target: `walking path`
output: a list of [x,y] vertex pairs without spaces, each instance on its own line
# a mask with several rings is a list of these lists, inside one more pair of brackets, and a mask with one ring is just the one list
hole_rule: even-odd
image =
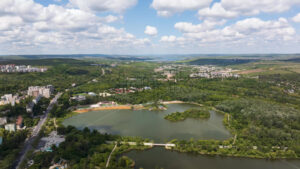
[[112,153],[114,152],[117,147],[117,143],[116,143],[112,151],[109,156],[106,164],[106,169],[109,165],[109,164],[111,157]]

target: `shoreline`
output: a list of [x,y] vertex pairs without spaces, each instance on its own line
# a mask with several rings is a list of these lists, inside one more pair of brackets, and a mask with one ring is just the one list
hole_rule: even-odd
[[137,105],[117,105],[113,106],[109,106],[99,107],[92,108],[78,109],[73,112],[75,112],[80,114],[82,113],[86,113],[92,111],[110,110],[139,110],[144,108],[143,106]]
[[132,106],[124,105],[118,105],[114,106],[108,106],[102,107],[88,108],[75,110],[74,112],[79,113],[84,113],[92,111],[105,110],[128,110],[132,109]]
[[[142,105],[115,105],[113,106],[94,107],[91,107],[80,109],[75,110],[74,112],[81,114],[82,113],[86,113],[92,111],[110,110],[139,110],[144,109],[146,108]],[[202,104],[187,102],[176,100],[174,101],[164,101],[160,103],[167,105],[170,104],[194,104],[199,106],[203,106]]]

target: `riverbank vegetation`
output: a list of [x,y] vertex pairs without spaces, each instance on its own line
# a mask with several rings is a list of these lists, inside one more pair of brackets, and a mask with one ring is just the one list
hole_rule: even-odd
[[[172,78],[168,79],[163,75],[152,70],[163,64],[152,62],[119,62],[117,66],[103,65],[93,65],[91,60],[86,61],[71,59],[38,59],[40,60],[12,61],[6,63],[37,65],[49,67],[48,71],[43,73],[16,73],[8,74],[0,73],[0,94],[15,93],[26,90],[28,86],[53,84],[57,91],[64,91],[64,93],[50,113],[51,118],[56,118],[58,125],[65,119],[76,113],[71,111],[79,105],[93,104],[102,101],[114,101],[120,104],[134,104],[157,103],[161,100],[168,101],[177,100],[185,102],[191,102],[214,108],[224,114],[224,123],[233,136],[227,140],[173,140],[177,146],[173,149],[183,152],[190,152],[211,155],[234,156],[258,158],[300,158],[300,87],[299,65],[288,65],[284,62],[269,63],[265,61],[258,64],[246,61],[234,63],[234,67],[238,69],[262,69],[266,71],[243,75],[239,78],[217,78],[213,79],[199,78],[190,78],[188,68],[184,69],[165,71],[175,74]],[[81,131],[71,127],[64,127],[60,126],[57,131],[66,136],[66,141],[58,147],[53,147],[53,152],[44,152],[34,155],[35,164],[30,168],[39,168],[48,167],[52,161],[56,162],[62,159],[67,160],[72,168],[104,168],[107,159],[114,146],[113,144],[106,144],[106,141],[117,141],[121,138],[85,129]],[[118,158],[120,154],[133,148],[146,148],[138,144],[138,146],[120,145],[113,154],[110,168],[130,168],[133,162],[126,158]],[[22,114],[26,123],[34,125],[35,121],[27,121],[31,117],[26,116],[25,103],[14,106],[0,106],[0,112],[10,110],[5,116],[10,117]],[[197,112],[174,113],[165,118],[171,121],[179,121],[188,118],[210,118],[205,108],[201,113]],[[116,94],[106,97],[99,96],[98,93],[107,92],[111,89],[122,88],[143,88],[149,86],[151,90],[142,90],[134,92]],[[87,96],[86,100],[78,102],[70,99],[75,94],[94,92],[98,96]],[[1,164],[6,164],[14,158],[14,156],[7,156],[8,149],[1,148],[1,160],[6,162]],[[231,66],[232,62],[225,62],[221,61],[217,64]],[[13,152],[18,151],[17,147],[8,147]],[[131,141],[142,142],[136,138],[130,138]],[[18,139],[19,143],[24,142],[23,138]],[[151,105],[155,108],[162,105]],[[204,63],[211,63],[210,59]]]
[[[114,136],[106,134],[102,134],[95,130],[92,131],[87,128],[82,129],[84,130],[79,130],[72,126],[64,127],[62,126],[57,129],[59,135],[65,135],[65,141],[58,146],[60,147],[52,146],[52,152],[38,152],[34,154],[33,159],[36,163],[28,168],[30,169],[43,168],[49,168],[53,163],[57,163],[62,160],[67,161],[68,167],[76,169],[89,168],[105,168],[109,155],[112,151],[115,145],[113,142],[129,141],[143,142],[143,139],[139,138],[123,138],[118,136]],[[121,154],[130,150],[137,149],[142,150],[146,148],[138,144],[135,146],[130,146],[127,144],[121,145],[119,143],[111,158],[108,168],[121,169],[125,169],[130,168],[134,166],[134,161],[124,156],[120,156]],[[111,144],[107,142],[112,142]]]
[[210,113],[208,109],[204,108],[200,108],[198,109],[189,109],[183,112],[175,112],[165,116],[165,119],[173,122],[182,121],[188,118],[201,119],[209,119],[210,117]]
[[270,102],[251,99],[236,99],[224,101],[215,106],[217,109],[226,113],[224,120],[227,127],[236,137],[223,141],[218,141],[210,140],[206,141],[202,140],[197,141],[193,140],[187,141],[175,141],[177,145],[175,149],[181,152],[194,152],[202,154],[245,157],[258,158],[269,158],[273,159],[278,158],[300,158],[300,143],[299,145],[300,133],[299,123],[300,117],[300,111],[294,108]]

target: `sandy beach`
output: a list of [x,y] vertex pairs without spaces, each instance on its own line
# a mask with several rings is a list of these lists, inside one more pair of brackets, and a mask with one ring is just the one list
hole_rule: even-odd
[[115,106],[111,106],[99,107],[93,108],[81,109],[75,110],[75,112],[80,113],[85,113],[91,111],[107,110],[118,110],[123,109],[128,110],[132,109],[132,108],[131,104],[130,106],[126,105],[117,105]]
[[138,105],[113,105],[115,106],[110,106],[98,107],[92,108],[80,109],[73,111],[79,113],[84,113],[92,111],[108,110],[129,110],[133,109],[136,110],[142,109],[145,107]]

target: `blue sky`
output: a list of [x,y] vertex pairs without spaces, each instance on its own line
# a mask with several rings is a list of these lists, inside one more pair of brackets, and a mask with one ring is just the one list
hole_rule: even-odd
[[169,54],[210,53],[300,53],[300,4],[300,0],[287,0],[283,2],[276,0],[245,0],[241,1],[229,0],[112,0],[1,0],[0,5],[0,54],[63,54],[86,53],[121,54]]

